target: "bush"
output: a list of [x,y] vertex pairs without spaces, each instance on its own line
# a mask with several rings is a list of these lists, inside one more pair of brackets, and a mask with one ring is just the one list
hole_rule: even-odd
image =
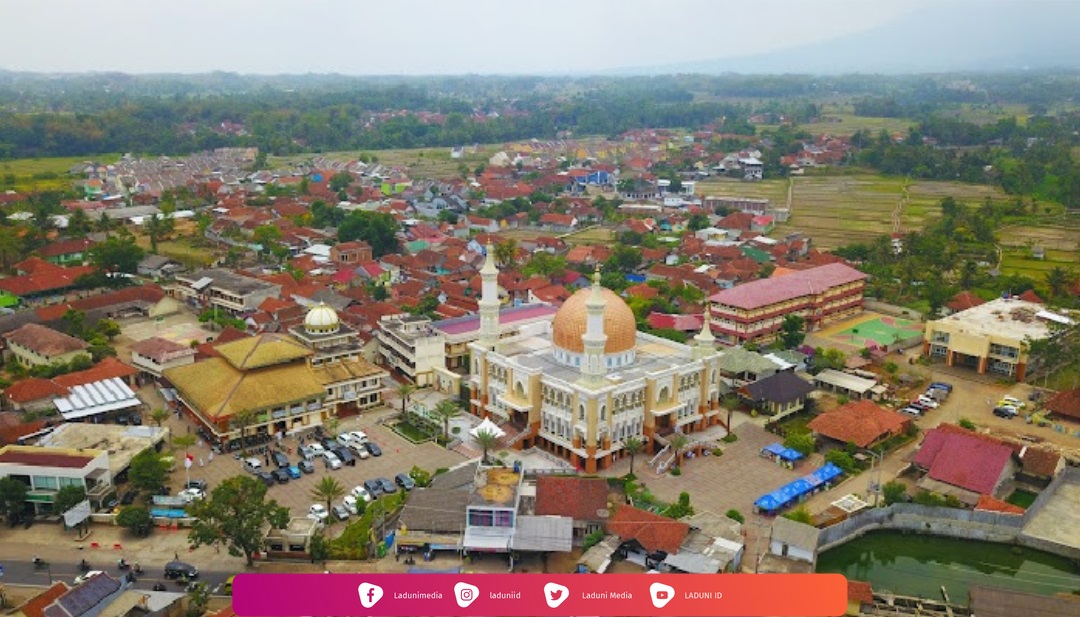
[[836,449],[828,452],[825,456],[825,460],[833,464],[842,470],[845,474],[849,475],[858,474],[859,468],[855,460],[851,455],[844,451]]
[[814,452],[816,444],[813,435],[807,431],[800,433],[792,433],[785,438],[784,447],[793,449],[801,453],[805,456],[808,456]]
[[738,440],[738,436],[733,433],[729,433],[720,439],[726,443],[733,443]]
[[885,505],[906,501],[907,493],[907,487],[902,483],[894,480],[884,484],[882,488]]
[[671,475],[676,476],[681,476],[681,468],[679,467],[675,467],[671,469]]
[[740,523],[745,523],[745,518],[738,510],[734,509],[729,509],[725,514],[727,517]]
[[946,499],[939,495],[926,490],[920,490],[913,498],[914,503],[921,505],[933,507],[944,507],[946,504]]
[[974,422],[966,418],[962,418],[958,420],[958,425],[962,428],[969,430],[974,430],[977,428]]
[[418,487],[427,487],[430,483],[433,476],[431,473],[415,465],[410,469],[409,476],[414,480]]
[[722,456],[724,451],[720,448],[714,448],[712,451],[712,456]]
[[796,509],[783,515],[784,517],[794,521],[806,524],[812,524],[812,517],[811,515],[804,505]]
[[583,553],[597,544],[604,538],[605,534],[604,529],[599,529],[585,536],[583,543],[582,550]]

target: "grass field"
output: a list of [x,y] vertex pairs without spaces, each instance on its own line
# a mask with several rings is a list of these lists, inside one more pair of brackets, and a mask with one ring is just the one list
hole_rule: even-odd
[[[208,266],[214,261],[214,254],[210,249],[193,246],[189,238],[179,237],[172,240],[158,242],[158,250],[159,254],[172,258],[190,268],[200,268]],[[136,236],[136,243],[148,252],[150,248],[150,241],[148,236],[140,234]]]
[[[1080,215],[1064,215],[1043,223],[1002,228],[998,234],[1003,256],[1001,270],[1007,274],[1019,274],[1042,280],[1046,272],[1054,267],[1075,268],[1080,261]],[[1037,246],[1045,249],[1045,259],[1037,259],[1032,256],[1032,248]]]
[[[114,154],[90,156],[19,159],[0,161],[0,190],[10,189],[22,192],[71,189],[77,178],[68,174],[68,170],[74,165],[89,161],[108,163],[115,162],[120,157]],[[9,184],[9,174],[14,177],[14,185]]]
[[577,245],[582,244],[607,244],[612,242],[614,238],[614,230],[608,228],[594,227],[586,230],[563,236],[563,240],[569,244]]
[[[462,159],[451,159],[450,148],[429,148],[362,151],[366,154],[376,156],[379,164],[392,167],[408,167],[412,178],[423,179],[431,178],[446,179],[461,176],[460,166],[463,164],[471,171],[481,164],[486,165],[491,155],[498,151],[499,146],[481,146],[474,152],[467,150]],[[271,167],[291,164],[312,159],[312,154],[284,157],[270,157],[268,163]],[[324,153],[318,156],[333,160],[346,161],[357,159],[362,152],[356,151]]]

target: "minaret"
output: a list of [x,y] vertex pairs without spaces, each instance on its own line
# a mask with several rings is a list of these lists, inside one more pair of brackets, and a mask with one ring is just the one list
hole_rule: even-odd
[[594,273],[590,296],[586,302],[587,315],[586,324],[586,331],[582,338],[584,355],[581,370],[583,383],[595,387],[602,386],[607,372],[604,360],[606,342],[608,338],[604,330],[604,316],[606,304],[602,291],[600,270],[598,267]]
[[480,323],[479,344],[488,350],[493,349],[498,341],[499,335],[499,313],[500,303],[498,297],[498,284],[497,279],[499,272],[494,261],[494,247],[489,243],[486,247],[486,257],[485,262],[480,272],[482,279],[482,293],[479,302]]
[[693,355],[694,359],[700,359],[706,357],[716,352],[714,346],[715,338],[711,331],[711,312],[707,299],[703,316],[704,318],[702,330],[694,338],[694,342]]

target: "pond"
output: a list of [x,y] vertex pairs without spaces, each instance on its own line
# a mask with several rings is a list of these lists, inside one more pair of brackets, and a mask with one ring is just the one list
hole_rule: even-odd
[[1011,589],[1046,595],[1080,590],[1080,566],[1066,558],[1037,550],[1009,545],[889,531],[876,531],[819,555],[817,573],[842,573],[850,579],[870,582],[876,592],[887,590],[897,594],[941,600],[941,586],[945,586],[952,602],[966,605],[969,586],[976,585]]

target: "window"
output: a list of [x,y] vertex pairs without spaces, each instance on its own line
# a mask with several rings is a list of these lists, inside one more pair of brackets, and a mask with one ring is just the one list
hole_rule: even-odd
[[35,489],[58,490],[58,483],[56,477],[40,476],[33,476],[33,486]]
[[476,526],[491,527],[494,523],[494,514],[492,511],[484,510],[469,510],[469,526]]
[[495,514],[495,527],[513,527],[513,513],[509,511],[497,511]]
[[84,480],[77,478],[70,478],[62,477],[58,479],[58,483],[60,488],[68,486],[72,486],[85,487]]

